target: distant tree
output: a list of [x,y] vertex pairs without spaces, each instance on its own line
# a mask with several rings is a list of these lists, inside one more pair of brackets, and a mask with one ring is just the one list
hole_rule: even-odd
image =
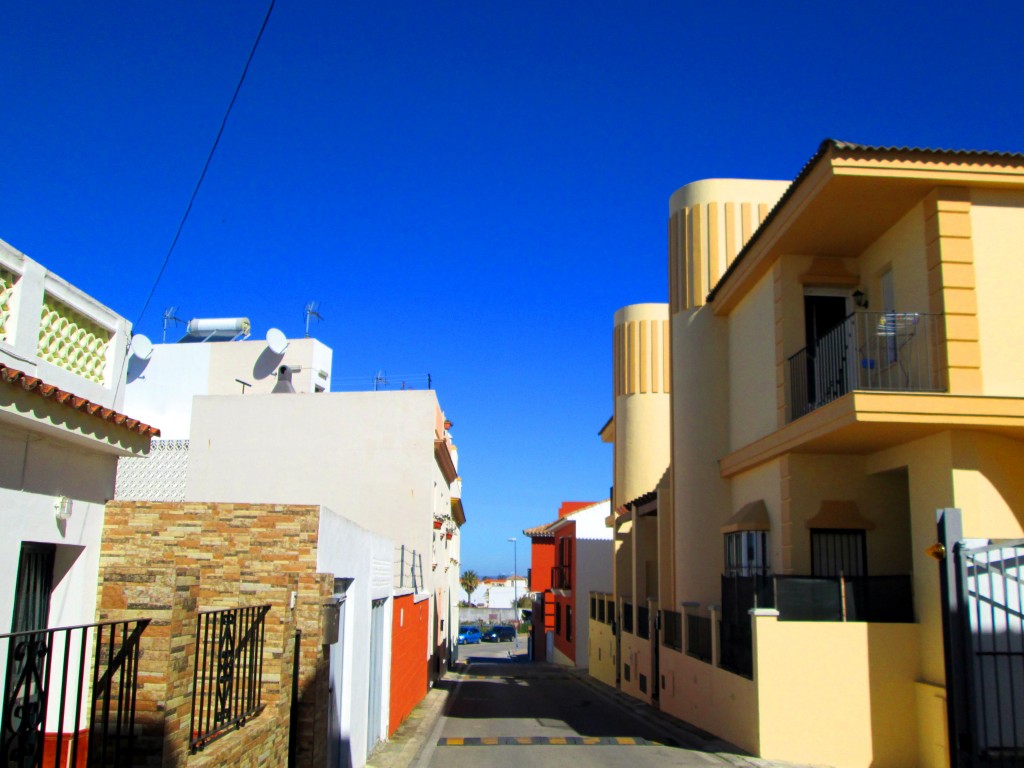
[[520,597],[517,604],[519,608],[531,608],[533,601],[531,596],[528,594]]
[[461,586],[465,591],[470,602],[472,601],[472,594],[480,584],[480,580],[477,574],[473,570],[469,570],[462,573],[460,579]]

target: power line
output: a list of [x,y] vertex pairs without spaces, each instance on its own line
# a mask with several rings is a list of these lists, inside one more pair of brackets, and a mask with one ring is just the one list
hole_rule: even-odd
[[[190,197],[185,210],[180,220],[174,236],[143,306],[135,322],[132,326],[133,330],[138,327],[148,308],[169,263],[172,254],[179,240],[224,131],[229,117],[245,80],[246,76],[274,7],[275,0],[270,0],[269,6],[223,118],[200,175]],[[119,388],[124,380],[126,366],[130,357],[131,338],[129,338],[121,368],[115,386],[115,399]]]
[[233,94],[202,170],[163,262],[145,302],[133,327],[137,327],[145,314],[166,269],[172,254],[180,237],[223,133],[227,122],[245,79],[250,65],[253,59],[274,7],[275,0],[271,0],[266,14]]

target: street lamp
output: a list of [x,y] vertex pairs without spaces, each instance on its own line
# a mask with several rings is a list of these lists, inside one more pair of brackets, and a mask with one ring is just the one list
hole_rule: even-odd
[[512,578],[513,582],[513,595],[514,593],[513,608],[514,612],[513,617],[513,625],[516,629],[515,636],[515,649],[518,650],[518,625],[519,623],[517,619],[518,615],[517,574],[517,541],[516,537],[511,537],[507,540],[513,544],[514,556],[514,566]]

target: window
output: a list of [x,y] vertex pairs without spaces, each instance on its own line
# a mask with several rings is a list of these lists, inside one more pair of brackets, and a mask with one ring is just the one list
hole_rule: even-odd
[[606,607],[606,601],[602,598],[597,600],[597,620],[602,623],[605,623]]
[[813,576],[830,577],[842,575],[848,577],[867,576],[866,539],[865,530],[837,529],[811,529],[812,572]]
[[555,603],[554,609],[555,627],[555,634],[557,635],[561,634],[561,606]]
[[567,605],[565,607],[566,616],[565,619],[565,636],[567,641],[571,641],[573,638],[573,634],[572,611],[571,606]]
[[597,599],[592,595],[590,598],[590,620],[597,620]]
[[741,576],[768,575],[770,571],[770,562],[768,546],[768,531],[740,531],[733,533],[725,534],[725,576]]

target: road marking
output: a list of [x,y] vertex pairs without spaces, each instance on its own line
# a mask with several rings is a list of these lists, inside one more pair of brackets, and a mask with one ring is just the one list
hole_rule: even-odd
[[662,743],[638,737],[590,737],[570,736],[498,737],[491,736],[487,737],[443,737],[438,739],[437,746],[444,747],[505,746],[663,746]]

